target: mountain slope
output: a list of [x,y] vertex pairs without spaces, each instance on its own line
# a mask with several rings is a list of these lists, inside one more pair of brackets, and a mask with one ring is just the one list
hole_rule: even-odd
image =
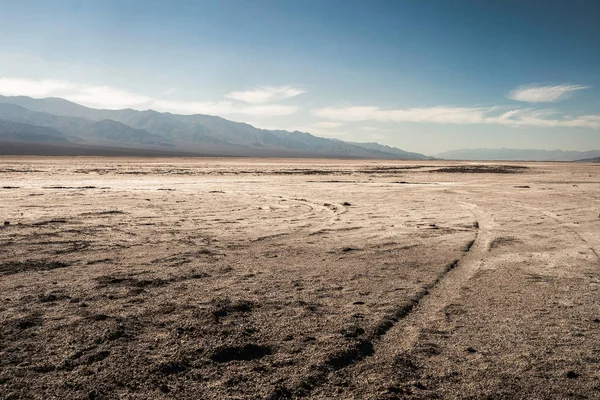
[[28,141],[29,142],[56,143],[69,143],[69,142],[63,133],[51,128],[37,126],[28,124],[9,121],[0,119],[0,140]]
[[75,135],[80,134],[91,122],[84,119],[59,116],[43,112],[32,111],[21,106],[7,103],[0,103],[0,118],[11,121],[46,127],[50,127],[66,134]]
[[60,116],[87,119],[90,120],[100,120],[108,118],[112,110],[98,110],[80,105],[61,98],[50,98],[38,99],[25,96],[0,96],[0,103],[7,103],[17,105],[32,111],[41,112]]
[[58,98],[37,99],[21,96],[12,97],[0,96],[0,117],[12,121],[50,127],[74,136],[79,136],[84,140],[84,144],[97,144],[115,146],[122,144],[126,147],[132,144],[148,147],[170,146],[183,151],[216,151],[220,154],[229,155],[252,155],[322,157],[349,157],[391,159],[427,159],[425,155],[405,151],[375,143],[351,143],[338,140],[318,137],[302,132],[274,131],[256,128],[248,124],[230,121],[220,117],[199,114],[191,115],[182,115],[158,112],[153,110],[139,111],[130,109],[116,110],[98,110],[86,107]]
[[384,152],[394,154],[398,156],[413,159],[434,159],[434,157],[425,156],[419,153],[409,152],[396,148],[374,142],[363,143],[359,143],[349,142],[355,145],[365,148]]
[[463,149],[444,152],[436,155],[437,158],[459,160],[502,160],[525,161],[574,161],[587,158],[600,157],[600,150],[586,151],[588,152],[553,150],[554,151],[530,149],[507,149]]
[[587,162],[596,163],[600,163],[600,157],[593,157],[595,158],[590,158],[575,160],[578,162]]
[[136,143],[163,146],[173,146],[165,138],[148,132],[142,129],[136,129],[122,123],[107,119],[105,119],[88,125],[84,130],[85,137],[97,139],[104,139],[126,143]]
[[93,121],[76,117],[68,117],[50,114],[45,112],[32,111],[21,106],[7,103],[0,103],[0,118],[11,121],[44,127],[52,128],[63,133],[64,137],[73,142],[87,142],[91,144],[116,144],[120,143],[129,144],[164,146],[169,144],[167,139],[140,129],[135,129],[119,122],[110,120]]
[[[197,144],[208,143],[224,145],[232,145],[259,148],[284,149],[323,154],[355,157],[394,158],[394,153],[363,147],[358,144],[344,142],[339,140],[320,138],[304,132],[273,131],[256,128],[249,124],[230,121],[220,117],[205,115],[180,115],[168,113],[160,113],[153,110],[141,111],[123,110],[110,114],[113,118],[133,127],[146,129],[150,132],[161,135],[179,143],[190,143]],[[408,158],[412,158],[414,153],[409,153],[396,149]],[[415,158],[422,156],[416,154]]]

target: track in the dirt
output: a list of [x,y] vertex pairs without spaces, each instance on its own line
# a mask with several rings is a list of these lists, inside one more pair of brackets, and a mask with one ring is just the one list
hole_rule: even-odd
[[553,219],[563,227],[571,232],[576,236],[583,242],[584,242],[589,249],[595,256],[598,261],[600,261],[600,256],[594,248],[578,231],[571,227],[567,225],[562,221],[554,214],[550,212],[546,211],[541,211],[542,214],[547,216]]
[[[426,287],[408,302],[398,307],[395,313],[385,318],[366,339],[359,341],[352,347],[341,353],[333,355],[301,382],[300,387],[294,388],[294,392],[302,396],[307,396],[325,384],[330,373],[352,367],[356,367],[360,363],[390,363],[395,355],[399,352],[410,350],[415,344],[421,331],[442,315],[442,310],[460,295],[460,291],[474,275],[482,264],[482,258],[489,250],[489,244],[491,240],[491,228],[493,224],[493,218],[480,210],[476,205],[469,203],[462,204],[473,214],[478,231],[475,240],[466,246],[464,256],[450,264],[440,276],[430,285]],[[379,354],[377,349],[388,343],[398,351]],[[285,398],[275,392],[271,399]],[[368,373],[373,373],[376,369],[365,368]]]
[[473,204],[464,203],[464,206],[472,212],[479,226],[478,232],[475,240],[463,257],[458,261],[456,267],[443,276],[439,281],[419,303],[417,307],[395,328],[393,333],[385,337],[385,341],[390,341],[396,345],[399,351],[412,349],[421,331],[431,325],[431,323],[442,316],[443,309],[459,297],[461,290],[480,268],[489,249],[489,244],[493,238],[491,232],[494,223],[492,218]]
[[578,238],[581,242],[585,244],[598,261],[600,262],[600,255],[598,252],[588,240],[584,238],[584,236],[575,229],[567,224],[562,220],[554,213],[537,207],[526,205],[513,201],[512,204],[526,209],[532,210],[550,218],[555,221],[558,225],[567,230]]

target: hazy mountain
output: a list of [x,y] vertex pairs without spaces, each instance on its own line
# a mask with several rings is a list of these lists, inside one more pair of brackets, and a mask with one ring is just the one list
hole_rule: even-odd
[[408,159],[434,159],[434,157],[425,156],[419,153],[409,152],[396,148],[374,142],[362,143],[358,143],[348,142],[353,144],[364,148],[376,150],[388,153],[394,154],[400,157],[404,157]]
[[456,160],[503,160],[526,161],[574,161],[587,158],[600,157],[600,150],[586,151],[587,152],[574,151],[552,150],[553,151],[530,149],[509,149],[503,148],[501,149],[463,149],[444,152],[436,155],[436,158]]
[[165,138],[148,132],[142,129],[136,129],[122,123],[111,120],[106,119],[92,123],[84,129],[84,137],[109,140],[117,142],[130,143],[136,143],[163,146],[173,146]]
[[0,140],[28,141],[49,143],[47,142],[60,143],[69,143],[69,141],[65,138],[63,133],[51,128],[44,127],[16,122],[8,121],[0,119]]
[[[292,132],[280,130],[267,130],[256,128],[249,124],[230,121],[220,117],[205,115],[180,115],[169,113],[162,113],[152,110],[143,111],[127,110],[112,113],[111,117],[133,127],[142,128],[170,139],[177,143],[184,144],[202,144],[207,143],[223,145],[229,145],[268,149],[293,150],[328,155],[334,155],[351,157],[398,158],[395,153],[387,152],[337,140],[317,137],[308,133],[296,131]],[[395,149],[405,158],[417,159],[424,156]]]
[[350,143],[335,139],[322,138],[303,132],[259,129],[247,124],[230,121],[220,117],[205,115],[182,115],[158,112],[153,110],[139,111],[130,109],[116,110],[99,110],[79,105],[60,98],[35,99],[23,96],[10,97],[0,96],[0,117],[11,121],[53,128],[74,139],[81,138],[83,144],[95,144],[130,147],[132,144],[143,148],[171,146],[177,150],[197,152],[213,151],[225,155],[245,155],[343,157],[378,158],[389,159],[428,159],[423,155],[373,143]]
[[589,158],[577,160],[577,162],[587,162],[600,163],[600,157],[595,157],[593,158]]
[[21,106],[7,103],[0,103],[0,118],[11,121],[53,128],[67,135],[77,135],[82,133],[86,127],[93,123],[88,120],[80,118],[74,118],[59,116],[43,112],[32,111]]
[[29,110],[61,116],[80,118],[91,120],[102,120],[110,117],[102,115],[106,112],[110,113],[112,110],[98,110],[86,107],[61,98],[51,98],[37,99],[25,96],[0,96],[0,103],[8,103],[20,106]]
[[21,106],[12,104],[0,103],[0,118],[7,120],[33,125],[52,128],[62,133],[62,136],[72,142],[87,142],[91,144],[110,144],[115,145],[119,143],[130,144],[160,146],[171,145],[167,139],[140,129],[136,129],[119,122],[110,120],[93,121],[81,118],[68,117],[50,114],[45,112],[32,111]]

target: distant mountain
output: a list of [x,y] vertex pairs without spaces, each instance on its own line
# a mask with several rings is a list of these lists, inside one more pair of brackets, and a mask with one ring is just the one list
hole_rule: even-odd
[[108,120],[94,121],[85,119],[55,115],[44,112],[32,111],[21,106],[7,103],[0,103],[0,118],[7,120],[33,125],[52,128],[62,133],[62,136],[72,142],[78,143],[87,142],[88,144],[105,145],[109,144],[116,145],[120,143],[127,144],[162,146],[171,145],[167,139],[150,133],[144,130],[136,129],[116,121]]
[[51,114],[43,112],[32,111],[18,105],[4,103],[0,103],[0,118],[5,120],[52,128],[62,132],[64,136],[70,135],[74,137],[82,132],[86,127],[90,125],[91,121],[79,118],[70,118]]
[[70,143],[64,136],[64,134],[56,130],[50,128],[15,122],[3,120],[0,119],[0,140],[27,141],[50,143]]
[[552,150],[553,151],[530,149],[509,149],[503,148],[501,149],[465,149],[448,151],[436,155],[437,158],[455,160],[470,160],[481,161],[486,160],[541,161],[574,161],[587,158],[600,157],[600,150],[586,151],[587,152],[574,151]]
[[434,157],[426,156],[419,153],[409,152],[396,148],[374,142],[362,143],[358,143],[348,142],[355,145],[360,146],[364,148],[381,151],[384,152],[394,154],[400,157],[403,157],[407,159],[434,159]]
[[0,95],[0,117],[7,120],[52,128],[64,133],[68,140],[87,145],[97,145],[148,148],[170,147],[174,150],[201,153],[209,152],[223,155],[242,156],[330,157],[393,159],[428,159],[423,155],[373,143],[351,143],[334,139],[322,138],[303,132],[259,129],[247,124],[230,121],[219,117],[199,114],[191,115],[182,115],[158,112],[153,110],[139,111],[130,109],[116,110],[99,110],[87,107],[58,98],[35,99],[23,96],[8,97]]
[[84,128],[83,133],[85,137],[97,139],[105,139],[117,142],[130,143],[136,143],[161,146],[174,146],[163,137],[147,132],[146,130],[133,128],[120,122],[106,119],[100,121],[92,123]]
[[61,116],[80,118],[91,120],[99,120],[107,118],[107,116],[101,116],[105,112],[111,112],[111,110],[97,110],[74,103],[61,98],[51,98],[37,99],[25,96],[0,96],[0,103],[7,103],[17,105],[32,111],[41,112]]
[[589,158],[577,160],[575,161],[579,162],[587,162],[596,163],[600,163],[600,157],[595,157],[593,158]]

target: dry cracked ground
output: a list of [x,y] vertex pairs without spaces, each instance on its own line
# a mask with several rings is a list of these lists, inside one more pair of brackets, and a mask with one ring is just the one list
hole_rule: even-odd
[[600,164],[400,162],[219,159],[33,158],[0,158],[0,219],[0,304],[0,399],[25,399],[511,399],[600,398]]

